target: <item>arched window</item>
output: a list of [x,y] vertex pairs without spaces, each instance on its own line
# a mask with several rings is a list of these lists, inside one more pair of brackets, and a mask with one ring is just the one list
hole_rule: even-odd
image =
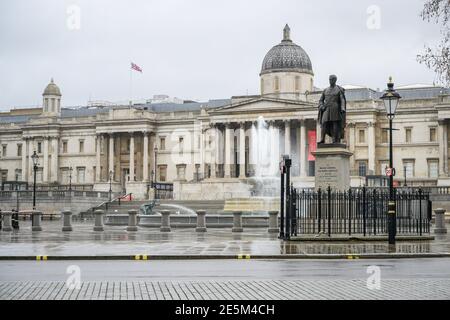
[[274,81],[274,91],[278,92],[280,90],[279,77],[277,76],[275,76]]
[[295,92],[299,92],[300,90],[300,78],[299,76],[295,76]]

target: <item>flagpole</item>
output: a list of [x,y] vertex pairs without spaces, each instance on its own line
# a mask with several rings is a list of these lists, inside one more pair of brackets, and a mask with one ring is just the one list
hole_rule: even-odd
[[132,105],[132,73],[131,62],[130,65],[130,108]]

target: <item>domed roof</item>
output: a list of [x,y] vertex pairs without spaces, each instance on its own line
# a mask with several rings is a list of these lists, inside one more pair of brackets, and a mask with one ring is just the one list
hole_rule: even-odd
[[61,96],[61,93],[59,87],[54,83],[53,78],[52,78],[50,83],[48,84],[43,93],[43,95],[54,95]]
[[273,72],[286,72],[288,71],[301,72],[313,74],[311,61],[308,55],[303,48],[293,42],[290,38],[290,29],[287,23],[283,31],[283,39],[280,44],[276,45],[269,50],[264,59],[262,65],[261,74]]

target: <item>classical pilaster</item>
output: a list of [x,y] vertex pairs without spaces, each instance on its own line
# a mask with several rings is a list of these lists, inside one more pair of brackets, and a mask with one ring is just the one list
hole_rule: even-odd
[[131,181],[135,181],[135,156],[134,134],[132,131],[130,134],[130,148],[129,165],[129,169],[130,173],[129,174],[129,180]]
[[245,178],[245,124],[246,123],[242,122],[239,125],[239,178]]
[[98,134],[96,136],[96,171],[95,182],[100,182],[101,180],[101,136],[102,135]]
[[28,180],[31,184],[33,181],[33,164],[32,157],[34,150],[34,143],[33,138],[30,138],[28,144],[29,151],[28,152]]
[[302,177],[306,177],[307,175],[307,160],[306,153],[307,155],[306,145],[307,139],[306,132],[306,125],[305,121],[301,121],[300,124],[300,151],[299,149],[300,157],[299,155],[300,161],[300,176]]
[[353,122],[349,122],[347,123],[348,131],[348,139],[349,149],[353,154],[350,158],[350,168],[353,169],[354,169],[355,159],[354,153],[355,149],[355,123]]
[[375,148],[375,123],[373,122],[369,122],[368,125],[368,169],[373,172],[371,173],[374,174],[375,172],[375,163],[376,159]]
[[58,167],[59,147],[59,138],[56,136],[52,137],[51,138],[51,178],[51,182],[58,182],[59,167]]
[[216,126],[212,126],[211,129],[213,134],[212,139],[213,144],[211,148],[210,149],[211,159],[210,166],[211,174],[211,178],[215,179],[216,178],[216,174],[218,159],[219,144],[218,143],[218,129]]
[[232,124],[228,123],[225,126],[225,146],[224,150],[225,154],[224,175],[225,178],[230,178],[231,176],[231,167],[232,161],[231,163],[232,158],[231,141],[232,137],[231,136],[232,130],[231,125]]
[[115,172],[114,163],[114,136],[111,132],[109,135],[109,156],[108,175],[108,180],[109,180],[111,176],[110,174],[111,170],[113,172],[112,179],[113,181],[114,179],[114,174],[115,176],[114,170]]
[[48,182],[49,174],[49,165],[48,160],[49,156],[48,152],[49,148],[49,137],[44,137],[43,150],[43,182],[46,183]]
[[144,131],[143,134],[143,181],[145,182],[149,181],[149,175],[148,171],[149,163],[148,153],[149,137],[149,133],[148,131]]
[[28,173],[27,163],[28,145],[28,140],[27,138],[23,138],[22,147],[22,164],[21,168],[22,172],[22,181],[28,181],[28,177],[27,173]]
[[441,119],[443,120],[439,120],[438,132],[439,136],[438,138],[439,144],[439,176],[448,176],[448,140],[447,127],[447,123],[446,119]]
[[284,154],[290,156],[291,154],[291,147],[290,128],[290,120],[285,120],[284,123],[285,136],[284,143]]

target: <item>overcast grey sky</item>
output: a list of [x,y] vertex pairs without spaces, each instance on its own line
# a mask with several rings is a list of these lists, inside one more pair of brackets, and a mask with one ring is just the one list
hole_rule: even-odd
[[[325,87],[330,73],[338,74],[338,83],[364,85],[374,88],[384,88],[388,76],[393,75],[396,85],[415,83],[433,83],[434,74],[416,61],[416,54],[422,51],[424,44],[436,43],[440,35],[437,25],[421,21],[419,13],[423,5],[423,0],[283,0],[221,0],[141,0],[116,1],[96,0],[32,0],[1,0],[0,5],[0,109],[6,110],[14,106],[40,105],[43,90],[52,76],[61,89],[63,106],[85,105],[89,98],[108,101],[127,100],[130,94],[130,60],[142,67],[144,74],[133,73],[133,98],[149,98],[158,93],[188,99],[204,100],[259,93],[259,74],[263,57],[270,48],[280,42],[285,23],[290,23],[292,40],[305,49],[312,61],[316,86]],[[80,29],[69,29],[66,23],[74,21],[73,14],[67,14],[67,8],[72,5],[80,7]],[[373,28],[376,14],[366,12],[372,4],[380,9],[380,29]]]

